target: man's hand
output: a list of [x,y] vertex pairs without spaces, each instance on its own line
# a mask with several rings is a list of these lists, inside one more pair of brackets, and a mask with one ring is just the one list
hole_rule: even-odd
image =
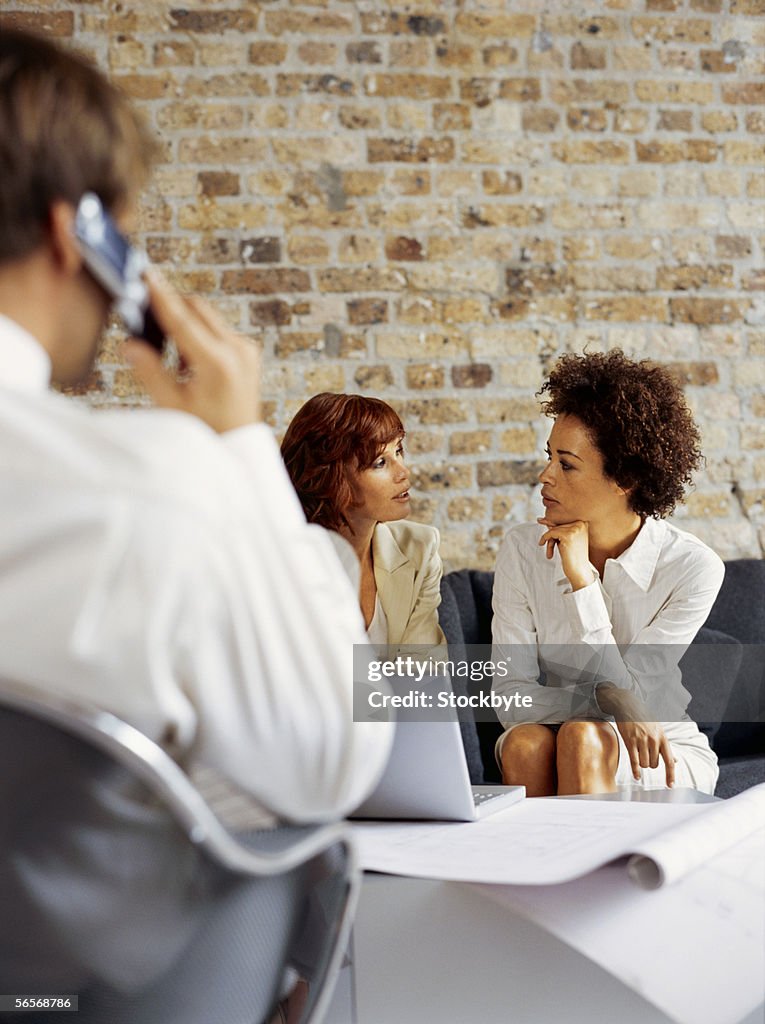
[[628,751],[633,776],[637,782],[641,777],[641,768],[658,768],[660,758],[664,761],[667,787],[671,788],[674,784],[676,759],[660,724],[643,720],[647,715],[647,709],[641,700],[633,694],[608,683],[597,687],[597,702],[603,711],[614,716],[616,724]]
[[590,585],[594,579],[589,557],[589,535],[587,521],[577,521],[566,524],[556,524],[546,517],[539,517],[536,522],[549,527],[538,542],[540,546],[547,544],[546,557],[552,559],[556,546],[559,551],[564,572],[575,591]]
[[135,374],[158,406],[187,412],[200,418],[217,432],[222,433],[260,420],[260,353],[258,347],[231,329],[217,312],[207,303],[199,298],[181,296],[155,270],[147,274],[152,308],[160,325],[175,344],[185,368],[180,378],[163,367],[160,355],[147,344],[134,339],[124,342],[123,351]]

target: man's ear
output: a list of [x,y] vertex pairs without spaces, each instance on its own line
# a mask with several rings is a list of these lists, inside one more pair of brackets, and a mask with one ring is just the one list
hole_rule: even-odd
[[79,245],[74,234],[75,210],[71,204],[63,200],[56,200],[51,205],[49,212],[49,232],[52,256],[58,268],[66,274],[73,276],[80,272],[82,265],[82,257]]

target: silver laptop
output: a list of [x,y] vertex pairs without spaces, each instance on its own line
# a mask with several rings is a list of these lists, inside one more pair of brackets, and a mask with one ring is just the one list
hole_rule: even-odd
[[378,785],[368,798],[350,817],[356,818],[472,821],[492,814],[522,800],[526,794],[524,786],[471,786],[459,725],[457,720],[449,721],[405,721],[397,723],[390,759]]

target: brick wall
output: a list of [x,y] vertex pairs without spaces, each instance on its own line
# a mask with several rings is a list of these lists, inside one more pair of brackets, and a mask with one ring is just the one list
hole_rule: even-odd
[[[540,507],[533,488],[549,423],[540,417],[534,393],[558,352],[612,347],[674,365],[703,427],[707,469],[677,520],[728,557],[762,554],[765,543],[765,0],[505,0],[399,3],[333,0],[209,0],[184,7],[162,0],[4,0],[0,23],[35,24],[90,51],[145,111],[164,145],[164,159],[142,204],[139,235],[152,256],[182,287],[208,294],[239,328],[262,339],[267,355],[267,416],[279,432],[304,399],[319,390],[352,390],[384,397],[404,416],[417,491],[416,517],[440,526],[447,566],[490,566],[507,523],[535,518]],[[141,401],[109,345],[87,400],[96,404]]]

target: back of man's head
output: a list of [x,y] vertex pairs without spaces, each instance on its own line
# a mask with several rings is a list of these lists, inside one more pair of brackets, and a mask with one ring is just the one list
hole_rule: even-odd
[[127,209],[146,178],[154,148],[146,129],[126,98],[86,59],[30,32],[0,29],[0,264],[25,257],[43,242],[50,208],[55,200],[64,200],[76,206],[84,192],[93,190],[112,213]]

